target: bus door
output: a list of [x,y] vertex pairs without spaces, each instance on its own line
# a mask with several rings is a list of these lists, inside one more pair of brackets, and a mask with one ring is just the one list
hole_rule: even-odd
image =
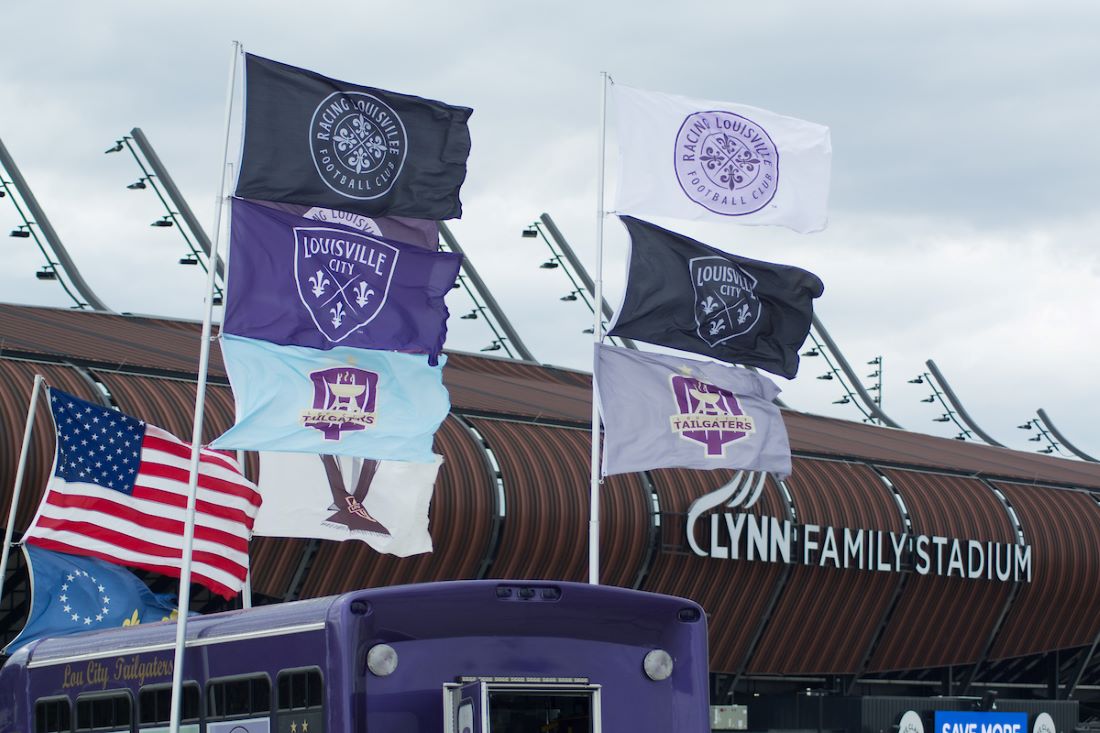
[[487,692],[487,684],[483,681],[477,681],[463,685],[452,692],[453,730],[457,733],[486,733],[489,729],[488,722],[486,718],[488,697]]

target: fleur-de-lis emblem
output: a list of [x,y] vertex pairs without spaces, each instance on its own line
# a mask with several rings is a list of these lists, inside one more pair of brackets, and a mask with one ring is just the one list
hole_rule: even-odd
[[309,280],[312,286],[312,292],[316,297],[320,297],[325,291],[330,282],[325,276],[322,270],[319,269],[316,274],[310,277]]
[[342,301],[336,303],[335,307],[331,308],[330,311],[332,317],[331,321],[334,328],[339,328],[346,316],[344,310],[344,306]]
[[704,314],[708,315],[718,308],[719,304],[713,296],[708,295],[706,299],[700,304]]
[[139,615],[137,609],[135,609],[130,617],[123,621],[122,626],[131,626],[140,625],[140,620]]
[[362,308],[369,300],[371,295],[375,294],[375,290],[368,287],[365,281],[360,281],[355,290],[357,304]]
[[178,619],[178,609],[174,609],[168,615],[161,618],[161,621],[174,621]]
[[724,321],[720,321],[716,320],[711,322],[709,329],[709,335],[716,335],[726,328],[726,324]]
[[748,304],[743,304],[738,312],[737,320],[739,325],[744,323],[750,315],[750,310]]

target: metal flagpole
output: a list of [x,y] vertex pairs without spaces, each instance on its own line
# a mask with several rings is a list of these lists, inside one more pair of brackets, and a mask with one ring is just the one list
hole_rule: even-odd
[[2,551],[0,555],[0,598],[3,598],[3,588],[7,571],[15,520],[29,447],[31,440],[37,402],[44,379],[41,374],[36,374],[34,378],[23,439],[15,480]]
[[[604,182],[606,131],[606,113],[608,74],[601,71],[601,94],[600,133],[598,165],[597,196],[596,269],[594,301],[597,305],[594,309],[593,344],[598,344],[603,342],[602,311],[598,304],[602,303],[602,269],[604,217]],[[589,537],[589,584],[599,584],[599,551],[600,531],[599,522],[600,478],[599,471],[600,449],[600,415],[595,389],[595,349],[594,345],[592,412],[591,471]]]
[[[208,267],[208,278],[204,318],[200,348],[200,356],[192,437],[188,499],[184,537],[174,662],[169,733],[179,733],[181,709],[181,688],[189,597],[194,529],[204,407],[211,339],[214,288],[217,268]],[[237,66],[242,44],[234,40],[226,103],[224,144],[220,180],[217,196],[210,262],[217,262],[217,254],[221,236],[221,221],[224,204],[228,164],[228,153]]]

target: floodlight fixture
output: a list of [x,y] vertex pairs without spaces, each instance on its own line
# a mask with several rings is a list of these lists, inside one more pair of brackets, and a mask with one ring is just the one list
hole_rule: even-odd
[[555,261],[551,259],[544,262],[540,265],[540,269],[555,269],[559,267],[559,264]]
[[924,382],[923,376],[918,376],[914,378],[909,380],[908,379],[908,383],[915,384],[923,384]]
[[523,230],[521,236],[524,238],[534,238],[538,236],[538,232],[535,226],[532,225]]
[[36,271],[35,275],[37,279],[45,281],[57,280],[57,275],[53,267],[48,265],[42,267],[40,270]]

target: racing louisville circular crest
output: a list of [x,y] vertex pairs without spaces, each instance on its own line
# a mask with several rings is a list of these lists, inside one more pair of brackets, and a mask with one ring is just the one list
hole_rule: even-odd
[[778,183],[778,150],[769,135],[760,125],[739,114],[718,110],[692,113],[686,117],[677,134],[674,159],[677,179],[688,199],[719,215],[736,216],[754,213],[767,205],[775,195]]
[[400,174],[407,154],[407,133],[399,116],[384,102],[370,94],[358,92],[335,92],[320,103],[313,114],[309,130],[309,140],[313,161],[320,177],[330,189],[346,197],[363,200],[375,199],[389,192]]

